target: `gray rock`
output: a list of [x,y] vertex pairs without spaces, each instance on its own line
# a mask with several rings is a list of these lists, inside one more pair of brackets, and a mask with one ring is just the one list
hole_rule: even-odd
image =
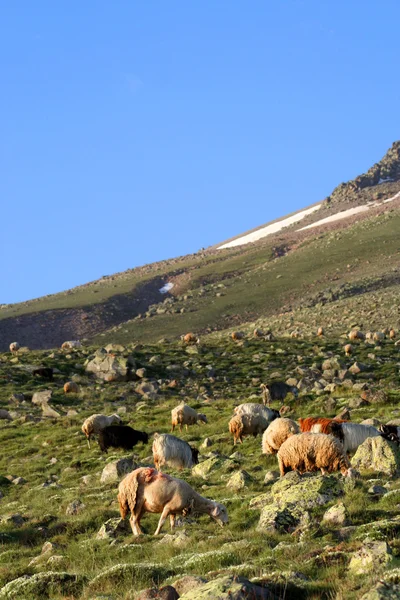
[[41,404],[42,410],[42,416],[48,418],[58,418],[61,416],[60,413],[53,409],[52,407],[45,403]]
[[349,525],[349,521],[347,511],[343,503],[339,501],[339,503],[333,506],[326,511],[323,516],[323,521],[335,525],[345,526]]
[[1,588],[0,593],[0,599],[10,600],[15,599],[25,600],[36,598],[51,598],[55,595],[72,596],[79,596],[83,587],[87,580],[84,576],[60,572],[49,571],[31,575],[25,575],[11,581]]
[[97,351],[95,356],[86,366],[86,372],[94,374],[96,378],[102,381],[125,381],[128,379],[130,372],[136,367],[135,362],[132,356],[125,357],[123,356],[116,356],[98,351]]
[[226,487],[233,490],[237,491],[246,488],[252,480],[251,476],[248,472],[244,470],[240,470],[232,475],[229,479]]
[[349,571],[357,575],[364,574],[373,571],[379,570],[389,565],[389,564],[393,559],[391,549],[385,541],[375,541],[373,542],[366,542],[362,548],[352,555],[349,565]]
[[52,390],[42,390],[44,391],[34,393],[32,397],[32,403],[38,406],[42,406],[43,404],[47,405],[47,404],[50,400],[52,396]]
[[196,576],[191,575],[187,575],[172,583],[173,586],[180,595],[181,596],[187,592],[192,591],[198,588],[207,582],[204,578]]
[[136,469],[138,465],[134,462],[133,458],[122,458],[109,463],[105,466],[102,472],[100,481],[104,484],[105,483],[113,483],[117,482],[121,479],[127,474]]
[[226,575],[212,580],[200,586],[186,592],[180,596],[180,600],[250,600],[264,600],[268,598],[274,599],[274,595],[265,587],[261,587],[252,583],[247,579],[243,577],[238,577],[230,575]]
[[207,448],[211,446],[212,446],[213,442],[212,441],[208,436],[204,441],[201,446],[201,448]]
[[85,505],[80,499],[76,499],[69,504],[66,509],[66,513],[65,514],[70,516],[75,515],[80,513],[84,510],[86,506]]
[[368,438],[359,446],[351,461],[352,466],[356,469],[362,471],[369,471],[371,470],[393,476],[400,472],[400,449],[395,442],[390,442],[379,436],[378,437]]
[[102,526],[96,535],[97,540],[111,539],[115,539],[118,535],[123,533],[126,534],[129,528],[128,527],[127,522],[119,518],[113,518],[106,521]]

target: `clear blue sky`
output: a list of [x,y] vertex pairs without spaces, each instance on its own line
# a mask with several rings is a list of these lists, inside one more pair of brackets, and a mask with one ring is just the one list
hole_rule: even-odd
[[0,3],[0,55],[1,77],[0,114],[0,152],[1,254],[0,303],[16,302],[52,293],[131,267],[196,251],[324,198],[338,184],[366,170],[383,155],[399,134],[400,80],[398,76],[400,4],[398,0],[255,0],[147,1],[130,0],[25,0]]

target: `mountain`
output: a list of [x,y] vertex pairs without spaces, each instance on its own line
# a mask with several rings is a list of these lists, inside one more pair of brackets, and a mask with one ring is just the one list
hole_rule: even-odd
[[[249,328],[256,324],[272,326],[279,332],[292,327],[314,327],[317,323],[338,332],[352,321],[371,319],[371,325],[399,327],[398,301],[400,294],[400,281],[398,232],[400,228],[400,142],[395,142],[384,157],[364,174],[335,188],[330,196],[301,210],[193,254],[152,264],[111,275],[64,292],[17,304],[0,305],[0,350],[5,350],[12,340],[36,350],[60,345],[64,340],[86,338],[97,343],[137,341],[155,341],[162,337],[176,337],[188,331],[211,335],[232,327]],[[379,315],[367,315],[377,303],[381,304]]]

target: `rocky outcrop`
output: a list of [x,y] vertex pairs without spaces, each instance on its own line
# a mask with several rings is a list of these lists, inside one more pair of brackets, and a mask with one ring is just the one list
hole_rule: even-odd
[[96,353],[94,358],[86,364],[86,373],[93,373],[98,380],[111,382],[126,381],[129,377],[132,371],[136,367],[135,362],[132,356],[125,357],[123,356],[117,356],[107,353],[107,351],[103,349],[99,349]]
[[25,575],[9,582],[0,591],[0,599],[10,600],[15,599],[25,600],[29,598],[51,598],[59,594],[65,597],[79,595],[86,580],[83,576],[71,574],[64,572],[57,572],[49,571],[31,575]]
[[367,438],[358,448],[351,461],[352,466],[358,470],[363,471],[376,471],[390,476],[394,476],[400,472],[400,448],[396,443],[390,442],[379,436],[380,437]]

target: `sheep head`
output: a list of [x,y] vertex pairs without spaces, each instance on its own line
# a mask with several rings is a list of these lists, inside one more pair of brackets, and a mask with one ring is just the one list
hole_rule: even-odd
[[225,506],[216,502],[215,503],[211,513],[210,514],[211,517],[219,523],[221,527],[222,527],[229,522],[229,520],[227,510]]

